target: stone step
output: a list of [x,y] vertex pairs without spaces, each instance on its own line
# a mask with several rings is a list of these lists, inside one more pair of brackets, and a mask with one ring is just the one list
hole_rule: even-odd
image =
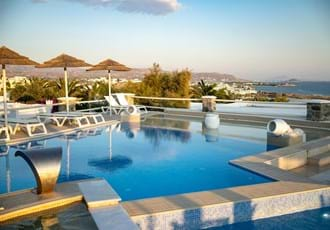
[[327,152],[313,156],[313,157],[308,158],[308,164],[322,166],[326,166],[324,165],[330,164],[330,151]]
[[121,200],[119,196],[114,190],[108,183],[108,182],[102,179],[103,180],[99,180],[89,181],[79,183],[79,186],[80,190],[84,197],[84,199],[89,209],[90,208],[101,207],[118,204]]
[[99,230],[110,230],[108,229],[115,230],[137,230],[139,229],[136,224],[132,221],[128,214],[125,210],[121,205],[115,205],[113,206],[94,208],[89,209],[90,212]]

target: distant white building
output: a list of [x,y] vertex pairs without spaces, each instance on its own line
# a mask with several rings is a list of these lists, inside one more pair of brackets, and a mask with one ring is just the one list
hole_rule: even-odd
[[[10,86],[11,87],[15,87],[16,84],[24,83],[24,82],[29,79],[26,77],[20,76],[16,76],[14,77],[8,78],[7,81],[9,82]],[[2,77],[0,81],[1,83],[0,88],[2,88]]]
[[246,96],[247,95],[257,94],[257,91],[249,85],[244,83],[240,84],[235,83],[229,84],[230,83],[219,82],[221,83],[217,83],[217,85],[215,89],[218,90],[225,88],[226,91],[236,95]]

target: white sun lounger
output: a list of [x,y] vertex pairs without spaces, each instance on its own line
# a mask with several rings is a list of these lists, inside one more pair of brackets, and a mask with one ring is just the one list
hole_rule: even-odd
[[62,127],[67,121],[75,123],[79,126],[77,127],[85,127],[90,125],[90,123],[88,117],[81,114],[67,113],[42,113],[37,116],[37,117],[40,122],[53,121],[57,126]]
[[[122,112],[126,110],[128,108],[125,106],[120,106],[117,101],[116,101],[112,95],[110,96],[104,96],[104,97],[108,103],[110,105],[111,105],[111,109],[114,113],[118,115]],[[105,112],[106,112],[110,110],[110,106],[105,106],[106,107],[102,107],[102,111]]]
[[[36,135],[40,135],[47,134],[47,130],[44,123],[38,120],[34,119],[22,119],[12,118],[8,118],[8,122],[10,134],[14,135],[20,130],[24,128],[29,137],[31,137]],[[0,121],[4,122],[4,119],[0,119]]]
[[[105,123],[105,120],[102,114],[95,112],[83,112],[77,111],[76,112],[72,112],[68,113],[71,114],[79,116],[85,116],[91,120],[95,124]],[[58,114],[63,113],[61,112],[57,113],[55,114]],[[67,114],[65,111],[64,114]]]
[[[118,94],[115,94],[119,103],[119,105],[127,108],[129,105],[130,107],[130,105],[127,100],[125,96],[125,94],[120,93],[116,93]],[[147,113],[148,111],[146,107],[147,106],[139,105],[135,105],[133,106],[137,106],[136,107],[140,113]]]

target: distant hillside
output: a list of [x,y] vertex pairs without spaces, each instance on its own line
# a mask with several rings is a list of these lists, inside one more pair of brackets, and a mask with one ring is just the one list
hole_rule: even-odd
[[214,72],[201,72],[199,73],[192,73],[192,82],[197,82],[201,80],[202,79],[209,82],[217,82],[221,81],[230,82],[248,82],[248,80],[238,78],[233,75],[229,74],[225,74]]
[[[29,66],[7,66],[7,73],[8,77],[19,76],[33,77],[34,76],[43,77],[51,79],[63,77],[63,69],[59,68],[43,69],[39,69]],[[224,74],[212,72],[213,73],[202,72],[198,73],[192,73],[192,82],[196,82],[202,79],[211,82],[227,81],[228,82],[246,82],[247,80],[237,78],[233,75],[229,74]],[[106,77],[107,75],[106,71],[86,72],[84,68],[68,68],[69,77],[74,78],[83,78],[81,79],[91,78]],[[115,78],[124,79],[143,79],[144,75],[150,71],[146,68],[135,68],[130,71],[126,72],[113,72],[112,76]]]

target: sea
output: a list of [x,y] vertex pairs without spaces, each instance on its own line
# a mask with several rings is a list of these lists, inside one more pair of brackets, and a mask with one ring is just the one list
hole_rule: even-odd
[[317,95],[330,96],[330,81],[300,81],[298,82],[294,82],[292,83],[296,86],[289,86],[291,87],[285,86],[256,86],[256,90],[259,91],[267,92],[286,93],[290,93],[308,95]]

